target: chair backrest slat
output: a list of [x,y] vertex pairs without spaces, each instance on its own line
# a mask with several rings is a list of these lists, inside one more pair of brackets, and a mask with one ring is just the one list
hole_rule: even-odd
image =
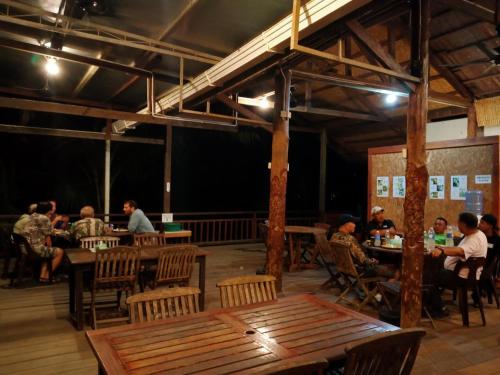
[[225,280],[217,284],[220,292],[221,303],[222,307],[231,307],[257,303],[275,300],[277,299],[275,286],[276,278],[270,275],[253,275],[249,276],[243,276]]
[[421,340],[425,334],[425,329],[415,328],[382,333],[378,335],[363,339],[353,344],[348,345],[345,349],[347,358],[344,370],[344,375],[409,375],[414,364],[417,355]]
[[151,232],[153,233],[144,233],[134,234],[133,238],[133,242],[135,246],[144,247],[150,247],[167,246],[167,239],[165,235],[161,233]]
[[117,247],[119,244],[119,239],[118,237],[108,236],[95,236],[91,237],[85,237],[80,239],[80,247],[83,248],[94,248],[101,243],[105,243],[108,248]]
[[112,288],[126,288],[133,291],[134,289],[138,271],[140,266],[140,249],[133,247],[117,247],[105,250],[96,250],[96,256],[94,278],[94,290]]
[[192,314],[199,312],[199,307],[198,300],[200,292],[199,288],[185,287],[171,288],[151,291],[134,295],[127,298],[127,303],[129,306],[129,315],[131,323],[149,321]]

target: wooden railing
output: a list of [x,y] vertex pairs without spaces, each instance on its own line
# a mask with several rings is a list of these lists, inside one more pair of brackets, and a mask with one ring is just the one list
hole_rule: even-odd
[[[236,212],[212,212],[174,213],[174,222],[180,223],[184,229],[192,231],[192,235],[191,242],[204,245],[213,244],[225,244],[243,242],[251,242],[260,240],[260,234],[258,228],[258,224],[267,220],[268,212],[256,212],[238,211]],[[312,226],[318,219],[318,214],[314,212],[289,212],[287,215],[287,225],[303,225]],[[120,227],[126,227],[128,222],[128,217],[122,214],[110,214],[109,222],[114,224],[115,228]],[[146,214],[157,230],[162,230],[161,213],[146,213]],[[19,215],[0,215],[0,223],[4,223],[5,228],[11,226],[17,219]],[[78,221],[79,217],[75,214],[69,214],[70,222]],[[97,215],[95,216],[104,219],[104,215]]]

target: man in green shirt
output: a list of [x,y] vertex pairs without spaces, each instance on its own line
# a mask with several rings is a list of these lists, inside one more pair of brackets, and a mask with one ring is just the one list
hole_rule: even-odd
[[446,245],[446,231],[448,224],[447,220],[443,217],[437,217],[435,220],[433,227],[435,234],[435,244],[438,245]]

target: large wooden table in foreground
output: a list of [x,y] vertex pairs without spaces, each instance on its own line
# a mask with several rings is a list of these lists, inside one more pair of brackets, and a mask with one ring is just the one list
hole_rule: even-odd
[[[82,330],[84,326],[83,288],[84,290],[83,279],[83,273],[93,271],[95,266],[95,254],[87,249],[65,249],[66,256],[69,261],[70,265],[69,294],[69,312],[73,319],[78,330]],[[201,291],[199,303],[201,310],[204,310],[205,286],[206,262],[206,256],[210,254],[207,250],[198,249],[196,255],[196,261],[199,265],[199,284],[198,286]],[[141,263],[154,263],[158,260],[159,248],[149,248],[145,247],[141,249]]]
[[332,361],[344,358],[344,348],[346,344],[381,332],[394,330],[398,328],[338,305],[320,299],[312,295],[298,295],[270,302],[229,309],[219,309],[198,314],[160,321],[127,325],[87,332],[87,337],[98,360],[101,373],[110,374],[150,374],[158,372],[172,374],[223,374],[237,372],[250,374],[291,360],[325,358]]

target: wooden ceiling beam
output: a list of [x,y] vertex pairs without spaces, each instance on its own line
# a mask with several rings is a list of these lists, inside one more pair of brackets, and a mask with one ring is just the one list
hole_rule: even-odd
[[453,9],[457,10],[470,16],[471,15],[477,18],[490,23],[495,23],[495,10],[489,9],[473,1],[467,0],[437,0],[440,2],[448,6]]
[[490,79],[495,78],[499,78],[500,76],[500,71],[499,73],[489,74],[480,76],[462,81],[463,84],[466,85],[470,85],[476,83],[474,82]]
[[[382,46],[377,40],[373,38],[363,26],[356,20],[350,20],[346,22],[346,25],[350,30],[358,41],[366,46],[369,51],[386,67],[399,73],[404,74],[408,74],[405,70]],[[412,83],[403,81],[404,84],[413,91],[416,86]]]
[[[0,132],[5,133],[29,135],[35,135],[59,137],[93,140],[99,140],[103,141],[107,140],[107,134],[103,132],[97,132],[62,129],[58,129],[35,126],[27,126],[4,124],[0,124]],[[166,142],[162,139],[147,138],[115,135],[117,134],[111,134],[111,141],[118,142],[137,143],[155,145],[162,145]]]
[[431,66],[437,71],[459,94],[470,101],[474,100],[474,95],[461,81],[453,72],[446,67],[442,66],[443,62],[437,54],[430,48],[430,53],[429,58]]
[[249,119],[264,122],[268,122],[264,118],[249,109],[241,104],[236,102],[228,97],[227,95],[219,93],[214,97],[219,101],[225,105],[230,108]]
[[310,113],[312,114],[328,116],[334,117],[354,119],[372,121],[381,121],[381,118],[375,115],[356,112],[343,111],[339,110],[330,109],[313,107],[297,106],[290,108],[291,113],[292,112]]

